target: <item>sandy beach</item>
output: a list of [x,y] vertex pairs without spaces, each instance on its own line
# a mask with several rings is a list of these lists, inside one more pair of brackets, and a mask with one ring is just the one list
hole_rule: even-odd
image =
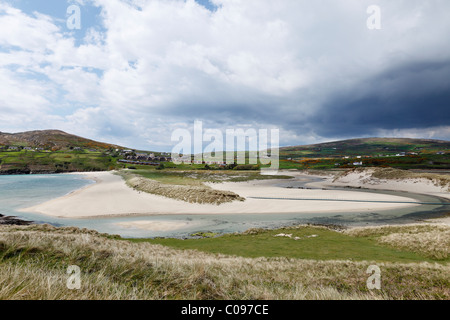
[[[121,177],[110,172],[79,174],[87,179],[95,180],[97,182],[63,197],[55,199],[21,211],[36,213],[65,218],[78,218],[124,216],[172,215],[177,214],[263,214],[292,213],[302,214],[336,212],[368,212],[374,210],[386,210],[400,208],[414,205],[415,200],[410,198],[380,194],[354,191],[326,190],[290,189],[279,186],[284,180],[268,180],[232,183],[210,184],[212,188],[234,192],[246,198],[246,202],[236,202],[219,205],[210,205],[192,204],[146,193],[136,191],[128,187]],[[145,221],[138,222],[123,227],[140,227],[155,230],[164,230],[164,228],[178,228],[183,226],[168,226],[163,223],[159,225],[155,224],[145,226]],[[290,200],[254,199],[250,197],[309,199],[307,200]],[[303,180],[306,176],[296,173],[287,173],[293,175],[294,179]],[[347,202],[342,200],[374,201],[376,202]],[[406,203],[385,203],[377,201],[408,202]],[[323,201],[319,199],[341,200],[341,201]]]
[[[367,188],[375,190],[383,190],[404,191],[435,196],[443,198],[450,199],[450,193],[448,188],[449,186],[442,187],[437,185],[430,180],[426,179],[388,179],[375,179],[371,177],[370,170],[366,170],[366,172],[352,172],[343,177],[338,179],[335,182],[333,177],[328,177],[325,181],[315,184],[313,183],[310,185],[318,187],[335,186],[346,187]],[[444,218],[428,220],[424,222],[438,223],[450,225],[450,217],[444,217]]]

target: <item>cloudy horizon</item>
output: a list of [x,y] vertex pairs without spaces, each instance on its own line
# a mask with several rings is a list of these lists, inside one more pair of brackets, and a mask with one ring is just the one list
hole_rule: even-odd
[[[202,120],[205,128],[225,130],[231,128],[280,129],[281,146],[308,144],[362,137],[394,137],[450,140],[450,43],[447,39],[450,32],[450,2],[442,0],[419,1],[415,0],[326,0],[322,1],[288,0],[72,0],[0,0],[0,132],[56,129],[92,139],[144,150],[169,151],[174,144],[170,138],[175,129],[192,129],[196,120]],[[374,5],[381,10],[380,30],[368,28],[368,21],[372,16],[366,9]],[[66,10],[72,5],[80,9],[81,27],[70,28],[70,20],[75,12]]]

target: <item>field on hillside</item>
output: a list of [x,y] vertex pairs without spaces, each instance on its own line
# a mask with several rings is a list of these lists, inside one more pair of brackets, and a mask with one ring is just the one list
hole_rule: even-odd
[[379,157],[376,156],[359,158],[355,157],[346,158],[340,157],[317,157],[313,158],[307,157],[294,157],[291,155],[285,155],[280,161],[280,169],[345,169],[359,167],[389,167],[401,169],[450,169],[450,153],[445,155],[429,154],[418,155]]
[[280,149],[280,167],[283,169],[318,169],[349,168],[358,167],[354,163],[362,162],[361,167],[389,167],[407,169],[450,169],[450,142],[418,139],[391,139],[385,138],[381,139],[374,138],[370,139],[358,139],[326,143],[308,146],[286,147]]
[[444,141],[417,139],[374,138],[356,139],[339,141],[306,146],[284,147],[280,149],[280,154],[285,155],[295,155],[315,157],[340,156],[349,156],[368,155],[372,156],[380,154],[387,155],[394,155],[403,152],[411,152],[429,154],[434,154],[441,151],[450,152],[450,141]]
[[[397,228],[351,232],[337,235],[327,243],[325,238],[331,237],[330,230],[308,227],[304,229],[272,231],[295,233],[302,237],[317,234],[317,238],[307,238],[322,242],[315,246],[319,253],[306,253],[311,247],[304,239],[297,241],[286,237],[277,239],[284,242],[277,248],[269,243],[275,237],[262,238],[263,233],[241,235],[233,251],[227,244],[227,238],[220,237],[215,240],[219,252],[222,244],[229,254],[208,253],[197,250],[182,250],[145,242],[133,242],[91,231],[72,228],[57,228],[45,226],[0,226],[0,299],[209,299],[245,300],[253,299],[450,299],[450,286],[448,257],[444,259],[436,259],[432,256],[438,251],[417,248],[413,239],[407,237],[398,243],[397,234],[407,234],[427,238],[429,232],[437,232],[448,240],[448,231],[430,227],[426,229]],[[381,290],[369,290],[367,286],[368,277],[367,270],[370,265],[377,265],[381,270]],[[67,271],[69,266],[78,266],[80,270],[80,290],[68,290],[67,285],[69,277]],[[244,246],[248,252],[258,250],[257,258],[245,258]],[[267,252],[275,249],[281,251],[277,254]],[[305,243],[304,256],[300,248]],[[325,252],[328,247],[330,251],[328,259]],[[373,246],[380,246],[379,251],[375,250]]]
[[62,151],[54,152],[44,151],[40,152],[36,151],[28,151],[0,151],[0,173],[6,174],[34,173],[52,173],[71,172],[102,171],[111,170],[118,167],[116,158],[102,152],[76,151]]

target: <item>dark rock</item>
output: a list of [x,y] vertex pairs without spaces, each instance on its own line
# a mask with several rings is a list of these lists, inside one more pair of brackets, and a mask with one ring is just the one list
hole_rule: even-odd
[[33,222],[20,219],[16,217],[10,217],[0,214],[0,225],[14,225],[25,226],[33,224]]

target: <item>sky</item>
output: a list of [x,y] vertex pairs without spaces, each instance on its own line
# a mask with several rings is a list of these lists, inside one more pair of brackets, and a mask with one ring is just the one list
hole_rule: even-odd
[[[205,129],[279,129],[281,146],[309,144],[351,138],[374,137],[426,138],[450,140],[450,2],[446,0],[321,0],[83,0],[0,0],[0,132],[19,132],[33,130],[57,129],[92,139],[143,150],[170,151],[174,145],[170,137],[176,129],[193,129],[194,121],[202,121]],[[79,9],[80,28],[72,28],[76,12],[68,10],[72,5]],[[367,8],[375,5],[380,11],[379,17]]]

